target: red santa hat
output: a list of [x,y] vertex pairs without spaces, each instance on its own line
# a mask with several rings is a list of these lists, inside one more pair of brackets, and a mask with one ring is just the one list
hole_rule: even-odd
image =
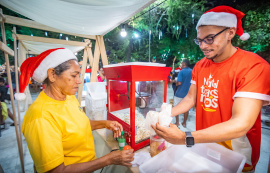
[[181,68],[179,67],[178,66],[175,70],[175,72],[180,72]]
[[248,33],[244,33],[243,31],[241,18],[242,19],[243,18],[245,14],[244,13],[233,8],[228,6],[219,6],[207,11],[202,15],[197,24],[196,28],[197,30],[199,26],[206,25],[211,25],[229,27],[235,27],[236,29],[236,34],[240,36],[240,39],[244,41],[248,39],[249,39],[250,35]]
[[73,52],[71,50],[64,48],[57,48],[55,49],[50,49],[43,52],[39,55],[35,57],[31,57],[26,59],[22,64],[20,68],[20,72],[21,72],[20,76],[19,85],[19,93],[15,93],[15,99],[18,100],[24,100],[26,97],[24,93],[25,89],[29,83],[31,77],[36,81],[41,84],[47,77],[47,72],[49,68],[54,68],[61,64],[62,63],[67,61],[71,59],[77,59]]

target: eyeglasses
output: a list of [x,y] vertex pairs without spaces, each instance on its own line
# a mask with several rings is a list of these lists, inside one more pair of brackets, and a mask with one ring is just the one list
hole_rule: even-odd
[[213,36],[207,36],[206,38],[202,39],[197,39],[199,38],[194,39],[194,41],[197,45],[201,45],[202,41],[203,42],[207,44],[212,44],[214,42],[214,38],[226,30],[230,28],[226,28],[224,29],[215,35]]

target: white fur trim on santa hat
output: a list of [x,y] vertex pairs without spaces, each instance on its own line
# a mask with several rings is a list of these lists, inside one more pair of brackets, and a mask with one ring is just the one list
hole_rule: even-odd
[[32,78],[39,83],[42,83],[47,77],[47,72],[49,68],[54,68],[61,64],[62,63],[71,59],[77,59],[73,52],[71,50],[67,49],[60,49],[56,50],[51,53],[45,58],[43,60],[40,64],[36,69],[33,74]]
[[240,38],[241,40],[245,41],[249,39],[250,37],[251,36],[247,33],[245,33],[241,35]]
[[21,101],[21,100],[25,100],[26,96],[24,93],[15,93],[15,95],[14,95],[16,100]]
[[197,30],[199,26],[206,25],[222,26],[227,27],[237,27],[237,19],[236,15],[230,13],[222,12],[209,12],[204,14],[203,14],[199,20],[196,27]]

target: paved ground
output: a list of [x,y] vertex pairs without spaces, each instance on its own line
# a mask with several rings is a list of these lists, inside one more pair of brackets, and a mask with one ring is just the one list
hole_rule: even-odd
[[[13,122],[8,118],[6,121],[6,128],[2,132],[2,137],[0,137],[0,163],[5,173],[20,173],[21,169],[18,151],[14,126],[9,125]],[[262,131],[261,152],[261,156],[256,168],[256,173],[267,173],[270,151],[270,128],[262,123]],[[24,162],[25,168],[25,173],[33,173],[33,162],[29,153],[26,142],[23,137]],[[196,112],[191,110],[187,123],[187,128],[183,128],[180,124],[182,130],[187,130],[191,131],[195,130],[195,120]],[[172,88],[168,88],[168,95],[167,100],[173,98]],[[270,120],[270,115],[262,114],[262,120]],[[21,112],[21,121],[23,120],[24,114],[26,112]],[[37,94],[32,94],[33,101],[37,96]],[[8,104],[8,107],[11,108],[11,104]],[[181,122],[183,117],[181,115],[180,122]]]

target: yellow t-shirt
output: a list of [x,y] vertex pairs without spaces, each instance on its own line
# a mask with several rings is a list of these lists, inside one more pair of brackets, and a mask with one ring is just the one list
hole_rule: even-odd
[[6,103],[5,102],[1,102],[2,110],[2,115],[4,120],[6,120],[8,116],[8,112]]
[[62,163],[66,165],[90,161],[96,159],[93,137],[89,119],[87,117],[80,107],[78,102],[75,96],[67,96],[65,101],[58,101],[49,97],[42,91],[34,103],[30,106],[25,115],[23,122],[22,131],[25,137],[31,155],[38,172],[46,172],[56,167]]

